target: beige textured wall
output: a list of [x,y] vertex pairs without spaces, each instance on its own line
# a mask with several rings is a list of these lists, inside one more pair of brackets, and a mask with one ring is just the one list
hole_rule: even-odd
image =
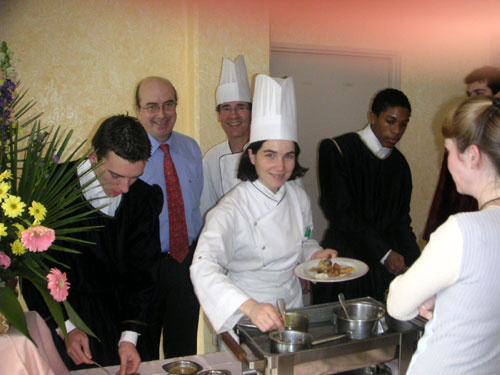
[[91,0],[87,1],[71,0],[0,0],[0,40],[6,40],[19,60],[17,66],[21,79],[29,90],[29,95],[38,101],[37,109],[44,112],[44,124],[64,126],[75,130],[74,142],[87,138],[103,118],[116,113],[134,113],[133,92],[138,80],[149,75],[157,75],[169,78],[177,88],[180,98],[176,130],[198,139],[203,151],[225,138],[215,117],[215,88],[218,83],[222,57],[234,57],[244,53],[250,75],[269,70],[269,23],[267,13],[259,1],[237,5],[232,1],[158,0]]
[[[141,7],[139,2],[131,0],[114,1],[40,0],[35,2],[27,0],[3,0],[0,39],[6,40],[20,61],[17,66],[20,77],[29,90],[29,95],[38,101],[38,109],[44,112],[44,122],[74,129],[76,134],[75,139],[84,140],[103,117],[118,113],[133,112],[133,90],[138,80],[147,75],[160,75],[169,77],[178,88],[183,97],[187,90],[186,78],[188,65],[184,63],[190,45],[186,41],[186,8],[178,1],[147,1],[151,6]],[[189,134],[195,134],[192,125],[186,122],[184,116],[180,116],[177,128]],[[186,101],[181,101],[180,112],[185,111]]]
[[244,53],[252,83],[257,73],[269,71],[269,43],[286,43],[396,51],[401,52],[401,87],[409,97],[414,108],[410,127],[400,145],[410,164],[414,178],[412,214],[417,235],[421,236],[437,177],[442,151],[438,120],[446,103],[461,96],[464,91],[463,78],[470,70],[490,62],[492,56],[499,56],[498,51],[492,51],[497,36],[500,2],[488,0],[397,1],[341,0],[273,0],[271,14],[266,11],[265,1],[131,0],[37,0],[0,0],[0,39],[7,41],[19,59],[18,70],[29,91],[29,95],[38,101],[38,109],[44,112],[44,123],[75,129],[75,141],[85,140],[102,118],[115,113],[133,112],[133,89],[140,78],[149,75],[160,75],[170,78],[178,90],[180,98],[177,130],[198,139],[203,152],[225,138],[216,120],[214,97],[223,56],[233,58]]
[[286,43],[343,48],[395,51],[401,53],[401,89],[409,96],[413,109],[409,127],[398,148],[406,155],[412,171],[414,186],[411,211],[415,233],[421,238],[438,176],[443,150],[439,119],[446,104],[464,94],[463,78],[472,69],[490,63],[491,30],[497,30],[500,11],[500,3],[480,0],[473,2],[460,0],[420,1],[406,2],[394,0],[377,1],[363,0],[300,0],[289,2],[274,0],[270,15],[271,19],[271,43]]
[[199,59],[200,63],[199,76],[199,86],[202,92],[199,98],[200,130],[202,152],[205,153],[209,148],[225,139],[225,134],[217,121],[215,96],[215,92],[219,81],[223,56],[234,60],[239,54],[244,55],[252,90],[256,74],[269,72],[269,20],[267,8],[261,1],[247,1],[220,0],[216,1],[199,1]]

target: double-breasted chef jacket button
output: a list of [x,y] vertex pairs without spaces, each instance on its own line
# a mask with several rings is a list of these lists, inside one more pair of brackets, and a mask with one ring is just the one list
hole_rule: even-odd
[[264,246],[262,246],[262,250],[265,250],[267,248]]

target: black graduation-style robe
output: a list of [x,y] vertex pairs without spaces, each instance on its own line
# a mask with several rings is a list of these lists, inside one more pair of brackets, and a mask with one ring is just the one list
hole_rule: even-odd
[[[71,226],[102,226],[102,228],[75,234],[78,238],[93,242],[95,246],[70,243],[62,243],[67,247],[80,251],[80,255],[50,249],[49,254],[71,268],[65,269],[58,265],[54,265],[67,274],[70,285],[68,301],[100,341],[88,336],[93,360],[104,366],[119,364],[118,343],[122,331],[127,330],[143,333],[149,323],[150,307],[154,297],[158,279],[161,251],[159,235],[159,214],[162,208],[163,197],[159,186],[151,186],[138,179],[123,196],[113,218],[100,212],[93,214],[92,217]],[[56,326],[39,294],[28,281],[24,279],[22,292],[30,309],[36,310],[44,317],[51,328]],[[144,362],[158,357],[158,348],[151,348],[147,335],[141,335],[138,340],[137,348]],[[88,366],[76,366],[66,354],[63,341],[55,336],[55,342],[63,359],[70,369],[80,369]],[[92,206],[88,203],[82,210],[91,210]]]
[[318,283],[313,287],[314,303],[336,301],[338,292],[342,291],[348,299],[370,296],[379,300],[384,300],[384,293],[393,277],[380,262],[389,249],[396,251],[404,257],[407,266],[411,265],[418,257],[420,253],[411,225],[411,219],[409,214],[412,186],[411,173],[406,159],[395,147],[386,159],[381,159],[373,154],[357,133],[348,133],[333,139],[326,139],[321,142],[319,153],[320,205],[330,224],[324,236],[322,247],[337,249],[340,257],[347,257],[362,260],[370,266],[368,274],[357,280],[339,283]]

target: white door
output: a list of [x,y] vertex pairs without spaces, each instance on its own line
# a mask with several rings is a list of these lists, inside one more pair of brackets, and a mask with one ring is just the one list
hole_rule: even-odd
[[367,124],[370,102],[376,92],[387,87],[399,88],[399,56],[395,53],[375,51],[342,50],[284,45],[272,45],[271,50],[271,76],[278,77],[289,76],[293,77],[296,91],[298,131],[301,153],[299,159],[302,166],[309,168],[304,180],[304,186],[311,199],[314,225],[313,239],[321,240],[327,225],[318,203],[319,197],[319,190],[317,174],[317,154],[320,141],[325,138],[330,138],[344,133],[358,130]]

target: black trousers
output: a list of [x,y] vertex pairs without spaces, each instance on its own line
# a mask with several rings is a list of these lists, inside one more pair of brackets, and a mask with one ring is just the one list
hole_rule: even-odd
[[165,358],[181,357],[196,354],[197,348],[197,335],[199,312],[200,305],[194,292],[190,277],[189,270],[196,245],[196,240],[190,247],[190,253],[183,262],[179,263],[168,254],[162,254],[160,273],[160,279],[155,306],[153,313],[153,322],[150,334],[155,343],[159,347],[161,331],[163,333],[163,351]]

